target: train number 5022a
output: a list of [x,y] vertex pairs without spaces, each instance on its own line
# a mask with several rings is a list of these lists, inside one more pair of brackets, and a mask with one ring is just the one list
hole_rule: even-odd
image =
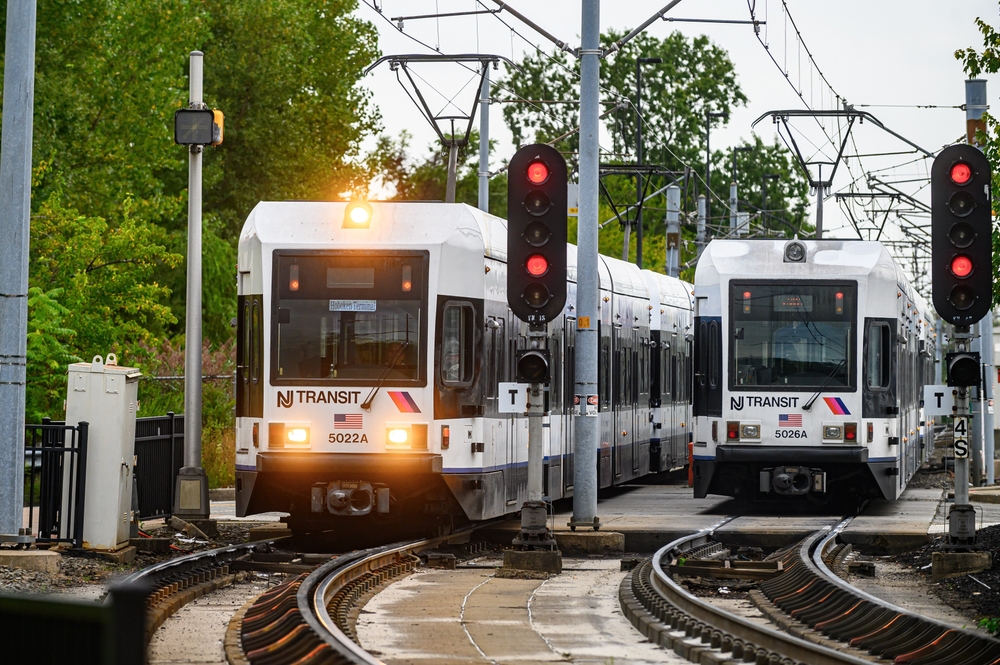
[[805,430],[795,429],[778,429],[775,433],[775,438],[784,438],[786,439],[793,438],[797,439],[808,438]]
[[329,443],[344,443],[348,444],[355,443],[369,443],[366,434],[362,433],[346,433],[338,432],[338,433],[329,433]]

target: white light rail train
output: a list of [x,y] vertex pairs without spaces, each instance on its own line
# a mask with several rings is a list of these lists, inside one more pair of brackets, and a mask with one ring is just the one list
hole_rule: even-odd
[[694,495],[721,494],[748,500],[811,500],[823,503],[831,499],[897,498],[931,450],[924,442],[921,404],[923,384],[933,383],[934,337],[930,307],[910,286],[903,272],[879,242],[839,240],[760,240],[713,240],[702,255],[695,275],[694,386]]
[[[506,222],[462,204],[418,202],[380,203],[262,202],[249,214],[239,241],[236,439],[236,514],[284,511],[293,530],[306,533],[396,523],[415,528],[449,529],[457,522],[482,520],[518,511],[527,497],[527,417],[501,412],[500,382],[513,382],[516,351],[526,347],[527,326],[511,315],[506,298]],[[598,481],[602,488],[686,464],[691,422],[690,392],[692,304],[691,285],[601,256]],[[544,493],[552,500],[573,494],[573,446],[576,247],[568,246],[569,277],[567,306],[548,329],[552,371],[545,422]]]

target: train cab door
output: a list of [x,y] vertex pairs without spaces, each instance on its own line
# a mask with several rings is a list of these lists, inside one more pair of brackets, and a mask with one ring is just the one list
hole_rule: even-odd
[[611,438],[612,447],[611,451],[611,462],[613,482],[617,482],[622,478],[623,460],[623,440],[622,429],[625,425],[624,418],[624,412],[626,400],[624,393],[626,384],[625,371],[625,351],[621,325],[615,323],[612,327],[611,342],[611,350],[612,358],[611,369],[612,373],[611,416],[613,430]]

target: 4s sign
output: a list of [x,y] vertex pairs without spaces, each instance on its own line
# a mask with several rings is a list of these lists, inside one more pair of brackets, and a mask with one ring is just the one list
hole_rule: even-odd
[[968,438],[969,428],[969,420],[968,416],[956,416],[954,419],[954,430],[953,434],[954,438],[954,455],[956,459],[965,459],[969,457],[969,443]]

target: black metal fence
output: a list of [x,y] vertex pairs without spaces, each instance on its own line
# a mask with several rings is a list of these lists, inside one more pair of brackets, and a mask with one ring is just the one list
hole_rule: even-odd
[[175,480],[183,462],[184,432],[184,416],[169,411],[167,415],[136,419],[135,440],[136,465],[135,471],[138,499],[138,516],[141,520],[169,516],[172,511]]
[[30,471],[25,485],[29,533],[37,533],[36,542],[47,543],[69,542],[75,548],[81,548],[83,541],[83,534],[88,436],[88,422],[82,422],[77,426],[69,426],[44,419],[42,424],[27,424],[25,434],[25,457]]

